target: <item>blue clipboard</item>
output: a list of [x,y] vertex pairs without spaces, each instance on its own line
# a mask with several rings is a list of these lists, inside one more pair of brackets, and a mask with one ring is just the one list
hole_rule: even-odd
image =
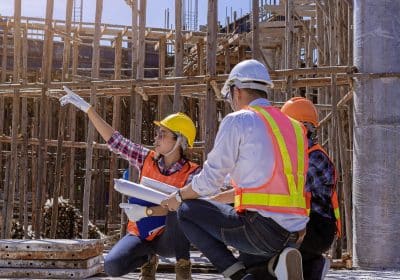
[[[146,217],[136,222],[139,232],[140,236],[139,237],[143,240],[144,240],[155,231],[164,227],[166,222],[166,216],[155,216],[151,217]],[[128,202],[132,204],[136,204],[149,207],[158,205],[144,200],[133,197],[129,197]],[[129,180],[129,171],[128,169],[124,171],[123,175],[123,179],[128,180]]]

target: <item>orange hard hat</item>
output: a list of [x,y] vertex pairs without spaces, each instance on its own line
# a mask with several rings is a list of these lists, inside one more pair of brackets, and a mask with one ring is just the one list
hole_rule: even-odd
[[313,103],[309,100],[305,98],[301,97],[294,97],[289,100],[282,106],[281,111],[290,117],[298,121],[303,122],[307,122],[312,123],[316,128],[318,125],[318,113]]

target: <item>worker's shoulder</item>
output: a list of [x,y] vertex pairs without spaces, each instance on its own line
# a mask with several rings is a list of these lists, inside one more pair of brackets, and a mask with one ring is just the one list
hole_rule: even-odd
[[225,118],[230,119],[242,120],[247,119],[253,119],[257,117],[256,113],[253,111],[249,109],[243,109],[236,111],[228,114],[228,115],[225,116]]
[[256,126],[257,127],[264,124],[263,123],[261,119],[260,119],[254,111],[247,109],[243,109],[236,111],[229,114],[225,116],[224,121],[225,124],[232,125],[240,127],[252,127]]

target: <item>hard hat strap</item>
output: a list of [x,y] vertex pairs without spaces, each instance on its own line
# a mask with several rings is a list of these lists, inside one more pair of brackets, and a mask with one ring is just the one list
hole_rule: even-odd
[[174,146],[168,153],[164,154],[164,157],[171,155],[181,144],[182,142],[182,135],[178,134],[178,136],[176,142]]

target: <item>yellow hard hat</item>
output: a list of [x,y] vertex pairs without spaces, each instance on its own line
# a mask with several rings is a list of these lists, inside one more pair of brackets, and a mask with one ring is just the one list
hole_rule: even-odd
[[194,142],[196,134],[196,129],[194,124],[192,120],[185,114],[180,112],[178,113],[172,114],[160,121],[154,121],[154,123],[158,126],[162,126],[172,131],[177,134],[180,134],[186,137],[189,147],[193,147]]
[[305,98],[301,97],[294,97],[289,100],[282,106],[281,111],[290,117],[298,121],[303,122],[307,122],[312,123],[317,128],[319,124],[318,119],[318,113],[313,103],[309,100]]

